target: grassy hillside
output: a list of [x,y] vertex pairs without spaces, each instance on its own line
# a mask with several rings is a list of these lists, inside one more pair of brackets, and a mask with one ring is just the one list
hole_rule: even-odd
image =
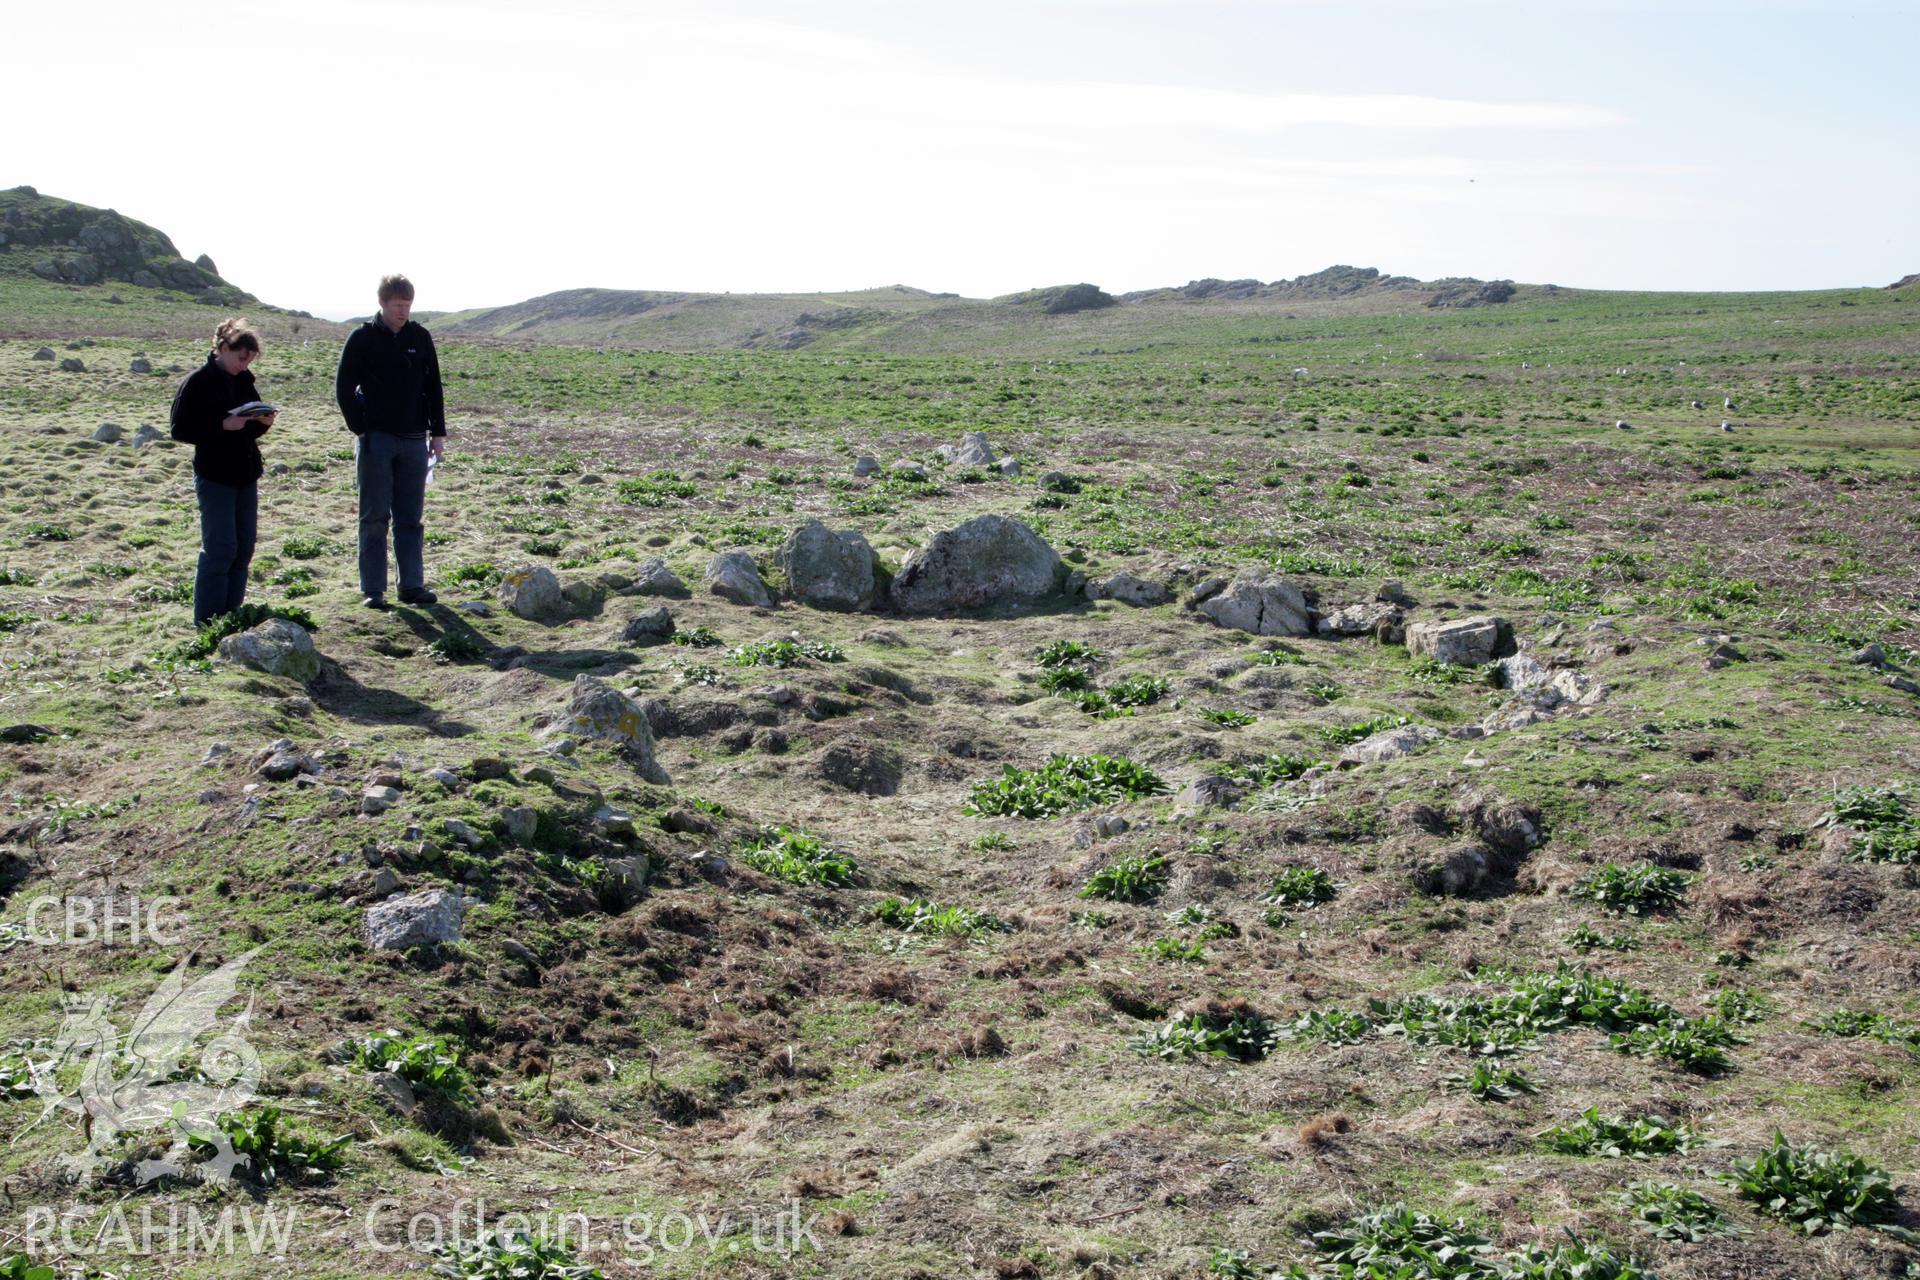
[[[269,436],[251,598],[309,615],[322,672],[304,684],[194,654],[184,598],[199,540],[186,450],[94,442],[99,424],[161,423],[176,374],[204,350],[192,302],[125,329],[94,293],[55,294],[0,345],[0,730],[0,790],[7,799],[0,946],[2,1224],[36,1261],[121,1275],[394,1277],[439,1259],[403,1249],[407,1223],[577,1213],[551,1233],[604,1275],[1233,1277],[1281,1265],[1340,1275],[1332,1231],[1369,1240],[1383,1266],[1414,1265],[1410,1235],[1468,1247],[1448,1274],[1491,1278],[1530,1248],[1564,1251],[1524,1276],[1839,1277],[1912,1274],[1920,1206],[1920,900],[1912,787],[1920,751],[1916,313],[1912,290],[1725,296],[1526,290],[1502,305],[1442,310],[1396,292],[1343,300],[1142,301],[1062,316],[896,291],[786,299],[753,324],[838,304],[881,315],[792,350],[662,351],[470,336],[439,319],[454,439],[426,512],[435,606],[369,614],[353,594],[354,461],[329,397],[338,336],[274,316],[258,382],[285,410]],[[166,1144],[151,1128],[110,1141],[91,1186],[66,1179],[83,1124],[34,1095],[24,1064],[53,1058],[69,995],[110,994],[119,1032],[183,958],[197,977],[254,950],[220,1028],[251,994],[261,1097],[298,1130],[346,1141],[337,1168],[250,1175],[230,1189],[136,1175]],[[887,567],[976,513],[1016,516],[1096,580],[1123,569],[1176,588],[1163,605],[1076,600],[937,618],[733,606],[700,588],[715,550],[769,551],[808,515],[865,534]],[[1217,627],[1181,602],[1208,573],[1278,572],[1332,613],[1401,583],[1413,621],[1497,614],[1522,652],[1601,695],[1532,720],[1518,691],[1368,636],[1275,640]],[[1775,1133],[1885,1169],[1892,1199],[1878,1226],[1801,1230],[1718,1178],[1771,1151]],[[32,1234],[36,1207],[98,1225],[118,1211],[292,1214],[285,1259]],[[983,813],[1007,771],[1094,752],[1133,761],[1166,787],[1038,817]],[[161,944],[44,946],[28,936],[34,901],[175,896],[181,937]],[[653,700],[663,784],[599,741],[556,733],[579,674]],[[385,893],[442,887],[473,897],[459,941],[398,953],[366,945],[363,912]],[[415,1044],[421,1108],[398,1115],[352,1047],[391,1029]],[[731,348],[750,305],[665,301],[627,322]],[[567,618],[514,618],[494,595],[500,576],[535,563],[576,588]],[[1439,735],[1404,758],[1341,765],[1353,741],[1403,720]],[[937,453],[974,428],[1024,468],[1012,478]],[[618,592],[655,555],[693,589],[663,600]],[[628,639],[628,618],[664,602],[687,645]],[[773,1246],[772,1213],[796,1206],[812,1231],[791,1254]],[[928,479],[851,474],[859,454],[923,464]],[[277,780],[258,770],[284,737],[315,771]],[[812,835],[845,857],[844,874],[805,879]],[[31,357],[83,337],[84,373]],[[1639,1257],[1638,1271],[1577,1263],[1577,1247]],[[1876,1204],[1871,1174],[1842,1165],[1830,1177]],[[1040,655],[1065,640],[1099,651],[1050,669]],[[369,785],[397,787],[391,809],[361,813]]]

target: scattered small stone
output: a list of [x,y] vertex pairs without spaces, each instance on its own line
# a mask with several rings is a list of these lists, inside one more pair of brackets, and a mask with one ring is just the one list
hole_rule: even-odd
[[527,806],[513,806],[502,810],[500,817],[509,837],[518,843],[524,844],[532,840],[538,828],[538,815],[536,810]]
[[361,813],[368,815],[378,815],[384,813],[400,801],[401,793],[393,786],[371,786],[363,794],[361,804]]
[[636,835],[632,813],[620,807],[609,805],[602,805],[592,814],[592,820],[596,828],[604,835],[630,837]]
[[1732,644],[1722,643],[1714,646],[1707,657],[1706,670],[1719,670],[1735,663],[1747,661],[1746,655]]
[[123,428],[118,424],[109,422],[100,424],[92,434],[91,438],[96,441],[109,444],[121,442],[124,433]]
[[410,1118],[419,1105],[413,1086],[403,1077],[393,1071],[379,1071],[370,1074],[367,1078],[375,1096],[394,1113],[403,1118]]
[[492,617],[492,607],[484,601],[467,601],[457,603],[453,606],[456,610],[472,616],[483,618]]
[[485,836],[463,820],[451,817],[442,818],[441,825],[448,836],[468,848],[478,848],[485,843]]
[[56,353],[49,347],[42,346],[35,351],[30,360],[39,361],[51,362],[56,360]]
[[853,464],[852,473],[856,478],[863,478],[878,472],[881,468],[877,460],[870,455],[863,454],[858,457]]
[[151,373],[154,369],[149,359],[137,355],[130,362],[129,371],[133,373],[142,374]]
[[1883,669],[1886,664],[1885,650],[1879,642],[1871,642],[1851,655],[1850,661],[1856,665],[1865,665]]
[[69,357],[60,360],[58,367],[62,372],[86,372],[86,367],[81,359],[75,357]]
[[427,770],[424,775],[429,780],[437,783],[449,789],[456,789],[462,785],[462,779],[453,771],[443,766],[436,766]]
[[483,781],[504,778],[510,775],[511,767],[507,761],[494,757],[479,757],[470,762],[467,768],[468,776],[477,781]]

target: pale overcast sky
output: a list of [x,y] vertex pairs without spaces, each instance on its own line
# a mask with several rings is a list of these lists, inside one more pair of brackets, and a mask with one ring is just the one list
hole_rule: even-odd
[[846,290],[896,283],[979,296],[1084,279],[1118,292],[1211,276],[1278,279],[1342,262],[1428,278],[1453,274],[1603,288],[1770,289],[1884,284],[1920,267],[1920,98],[1910,65],[1920,42],[1920,6],[1912,3],[1515,3],[1319,0],[845,0],[622,3],[617,0],[342,0],[311,4],[99,0],[81,10],[21,5],[8,14],[0,186],[22,184],[149,221],[265,301],[336,317],[367,312],[380,273],[406,270],[425,310],[500,304],[571,286],[750,291]]

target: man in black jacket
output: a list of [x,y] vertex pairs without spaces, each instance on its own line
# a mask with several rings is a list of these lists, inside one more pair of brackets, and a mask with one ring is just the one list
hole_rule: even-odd
[[388,526],[392,526],[393,556],[399,571],[399,600],[408,604],[433,604],[437,597],[424,584],[422,519],[430,453],[436,464],[444,455],[446,429],[441,378],[433,341],[425,328],[409,319],[415,288],[403,275],[388,275],[379,285],[380,313],[351,334],[343,348],[336,377],[336,398],[350,430],[358,437],[356,455],[359,508],[358,571],[364,606],[386,608]]

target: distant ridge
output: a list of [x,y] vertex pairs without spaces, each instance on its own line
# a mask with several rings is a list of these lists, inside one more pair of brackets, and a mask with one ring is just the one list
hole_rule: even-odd
[[1122,303],[1238,301],[1261,299],[1309,300],[1416,291],[1428,292],[1428,307],[1492,305],[1512,299],[1516,290],[1512,280],[1483,281],[1473,277],[1456,277],[1426,282],[1408,276],[1383,275],[1378,269],[1336,265],[1315,273],[1264,284],[1256,279],[1227,280],[1208,278],[1192,281],[1183,286],[1131,292],[1119,296]]

